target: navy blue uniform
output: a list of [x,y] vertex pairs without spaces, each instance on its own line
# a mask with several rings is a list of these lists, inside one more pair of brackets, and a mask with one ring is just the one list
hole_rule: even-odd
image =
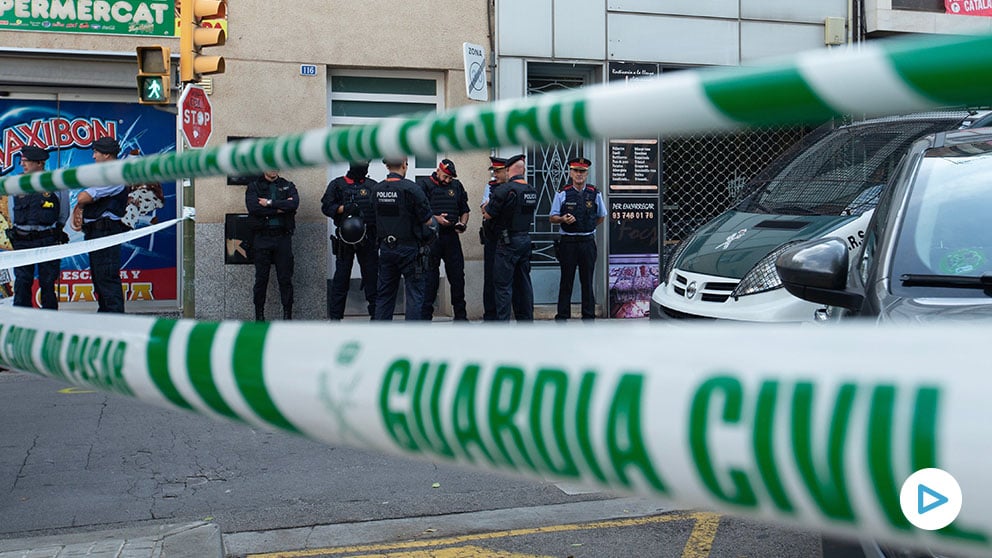
[[509,321],[511,312],[511,301],[518,321],[533,321],[533,291],[530,274],[531,241],[529,233],[533,224],[533,218],[537,204],[537,190],[521,175],[516,175],[507,182],[494,188],[486,210],[495,222],[498,235],[494,261],[494,279],[497,319],[501,321]]
[[[61,243],[64,234],[63,228],[68,215],[68,204],[61,194],[45,192],[12,196],[11,210],[13,223],[8,235],[14,250],[29,249],[56,245]],[[14,306],[25,307],[33,307],[32,287],[37,266],[41,308],[58,310],[58,296],[54,287],[60,272],[60,261],[57,259],[14,268]]]
[[[299,205],[299,195],[295,184],[279,176],[272,181],[259,177],[247,186],[245,197],[245,203],[250,217],[249,222],[254,235],[252,242],[252,250],[255,268],[255,279],[253,298],[257,320],[264,320],[264,311],[271,266],[275,264],[284,318],[291,319],[294,296],[292,280],[294,264],[292,237],[295,230],[295,215]],[[260,204],[259,199],[271,200],[265,207]]]
[[458,231],[454,228],[454,224],[459,222],[461,216],[470,212],[467,193],[459,180],[453,178],[449,184],[442,183],[435,172],[429,177],[422,178],[417,182],[425,190],[433,215],[443,215],[452,225],[439,227],[437,237],[429,246],[429,266],[427,272],[423,308],[423,318],[428,321],[432,320],[435,302],[440,284],[440,263],[444,261],[446,275],[450,284],[454,321],[467,321],[465,290],[464,259]]
[[593,185],[587,185],[579,191],[573,184],[567,184],[554,198],[550,212],[551,216],[571,214],[577,220],[573,223],[561,223],[560,236],[558,246],[558,258],[561,268],[556,320],[563,321],[571,318],[571,300],[576,271],[578,269],[581,292],[581,316],[583,320],[593,320],[595,316],[595,297],[593,281],[597,252],[595,237],[595,228],[606,215],[606,209],[601,195]]
[[374,200],[379,246],[379,264],[375,320],[392,320],[400,279],[404,278],[405,290],[405,319],[409,321],[422,320],[426,264],[423,260],[426,255],[426,244],[429,240],[424,224],[432,215],[428,201],[421,186],[392,171],[377,187]]
[[[378,254],[375,212],[373,204],[373,197],[377,182],[367,177],[353,177],[346,175],[335,179],[329,183],[321,201],[322,212],[333,219],[336,226],[340,226],[343,220],[351,216],[360,216],[366,227],[365,239],[356,244],[350,244],[336,237],[332,238],[333,245],[332,250],[335,256],[335,269],[328,296],[328,317],[332,320],[339,320],[343,318],[354,262],[357,257],[361,273],[361,288],[364,293],[370,318],[374,318],[375,314],[378,273]],[[341,206],[345,210],[338,215]]]
[[[483,310],[483,321],[495,321],[497,316],[495,298],[494,269],[497,235],[496,226],[491,218],[483,221],[480,231],[480,240],[483,245],[484,257]],[[491,196],[492,190],[501,183],[493,179],[486,187],[483,199],[483,205],[487,204]]]
[[[129,193],[124,185],[95,188],[84,189],[94,200],[83,207],[83,223],[82,228],[85,240],[107,237],[129,230],[121,220],[125,212]],[[121,256],[121,244],[115,245],[89,253],[91,276],[98,301],[98,312],[124,313],[125,309],[122,281],[120,276]]]

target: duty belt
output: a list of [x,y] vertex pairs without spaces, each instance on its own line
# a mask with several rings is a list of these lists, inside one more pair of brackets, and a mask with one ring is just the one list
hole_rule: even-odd
[[382,243],[388,247],[393,248],[399,245],[414,245],[418,244],[415,241],[406,239],[401,239],[393,235],[388,235],[382,239]]
[[569,235],[561,234],[560,237],[560,241],[564,243],[575,243],[589,241],[594,240],[594,234],[582,235]]
[[108,231],[119,232],[124,230],[125,226],[121,221],[108,218],[102,218],[94,221],[82,224],[84,232],[101,231]]
[[35,240],[45,238],[53,237],[57,235],[56,229],[54,228],[42,230],[24,230],[20,229],[15,226],[12,230],[14,238],[18,240]]

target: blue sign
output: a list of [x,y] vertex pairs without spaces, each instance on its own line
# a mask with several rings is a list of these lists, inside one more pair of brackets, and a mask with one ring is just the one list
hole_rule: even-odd
[[303,76],[317,76],[317,69],[316,65],[301,64],[300,69],[300,74]]

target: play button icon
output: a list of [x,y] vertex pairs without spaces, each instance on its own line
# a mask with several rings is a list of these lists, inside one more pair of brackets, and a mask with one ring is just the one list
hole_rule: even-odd
[[921,483],[918,486],[918,514],[922,515],[940,506],[949,502],[948,498],[942,494]]
[[914,526],[926,530],[936,530],[945,527],[955,520],[961,510],[962,498],[960,487],[952,475],[941,469],[929,468],[916,471],[903,483],[900,493],[900,503],[903,514]]

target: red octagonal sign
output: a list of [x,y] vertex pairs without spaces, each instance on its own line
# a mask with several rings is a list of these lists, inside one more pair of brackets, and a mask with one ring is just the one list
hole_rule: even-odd
[[179,101],[179,112],[182,132],[189,146],[193,148],[204,148],[212,132],[212,106],[203,88],[196,86],[187,86]]

